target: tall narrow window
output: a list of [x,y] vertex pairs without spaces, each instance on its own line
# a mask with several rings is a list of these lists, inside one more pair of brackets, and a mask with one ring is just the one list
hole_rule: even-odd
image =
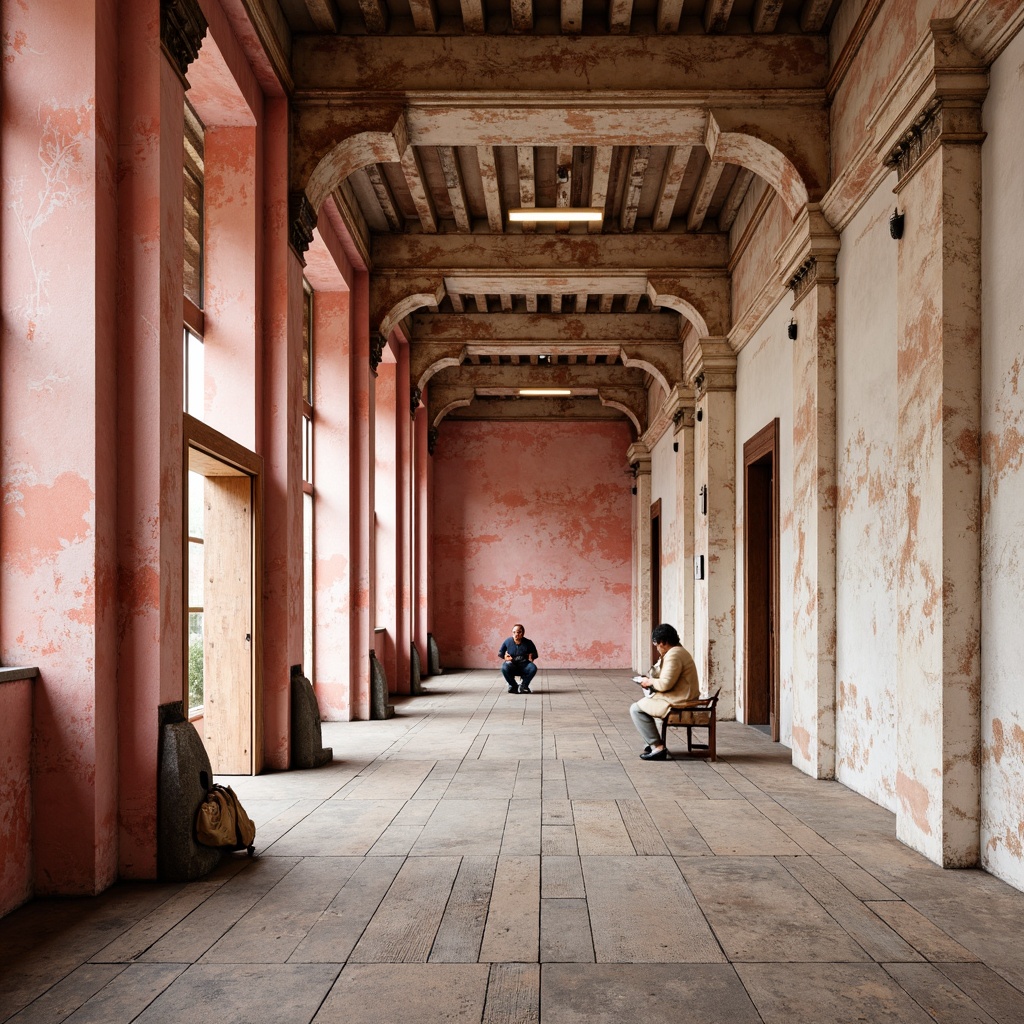
[[303,417],[302,444],[303,510],[304,606],[303,610],[304,632],[304,669],[306,677],[313,681],[314,631],[314,486],[313,463],[313,427],[314,421],[313,398],[313,289],[304,279],[303,284],[303,336],[302,359]]
[[204,127],[192,107],[185,101],[184,160],[184,329],[183,334],[184,356],[184,411],[201,420],[204,414],[203,310],[204,210]]

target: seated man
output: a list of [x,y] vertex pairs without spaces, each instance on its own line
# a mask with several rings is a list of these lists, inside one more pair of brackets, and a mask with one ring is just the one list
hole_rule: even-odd
[[[502,673],[508,685],[508,693],[531,693],[530,684],[537,671],[534,661],[538,656],[537,648],[532,641],[525,637],[524,625],[516,623],[512,629],[512,635],[503,642],[498,655],[502,660]],[[519,676],[522,680],[522,685],[518,686],[516,680]]]

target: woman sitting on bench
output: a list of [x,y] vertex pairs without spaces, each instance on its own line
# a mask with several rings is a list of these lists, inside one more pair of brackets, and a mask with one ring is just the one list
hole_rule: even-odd
[[653,629],[651,641],[657,650],[659,658],[647,676],[634,676],[633,681],[645,688],[646,696],[630,706],[630,713],[635,726],[648,745],[640,755],[643,760],[667,760],[667,751],[661,740],[657,719],[665,718],[671,707],[687,703],[699,697],[699,682],[696,666],[690,653],[682,647],[678,634],[673,626],[663,622]]

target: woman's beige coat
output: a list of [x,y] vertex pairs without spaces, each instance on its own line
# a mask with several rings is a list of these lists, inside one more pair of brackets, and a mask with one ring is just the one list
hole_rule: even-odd
[[637,702],[638,708],[655,718],[665,717],[670,707],[680,705],[699,698],[699,682],[697,669],[692,657],[686,649],[678,645],[670,648],[648,673],[655,693]]

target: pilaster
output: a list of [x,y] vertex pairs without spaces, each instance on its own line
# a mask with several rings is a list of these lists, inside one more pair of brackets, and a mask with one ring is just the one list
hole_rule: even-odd
[[627,451],[627,458],[634,475],[632,512],[633,560],[633,628],[632,653],[634,669],[644,672],[650,666],[651,652],[650,636],[653,628],[651,600],[651,533],[650,516],[651,494],[651,451],[645,443],[639,441],[631,444]]
[[793,697],[793,764],[817,779],[835,777],[836,718],[836,278],[835,265],[840,241],[815,203],[803,210],[782,250],[781,264],[794,301],[793,377],[794,383],[793,467],[794,621],[792,687]]
[[693,570],[694,540],[694,453],[695,401],[691,395],[682,401],[673,418],[673,435],[676,448],[676,523],[681,532],[682,565],[678,576],[679,584],[678,605],[681,610],[680,622],[677,626],[684,648],[692,652],[694,648],[694,635],[696,588]]
[[735,414],[736,356],[726,338],[700,339],[687,355],[686,377],[694,383],[695,403],[693,439],[693,558],[703,558],[703,578],[694,581],[693,655],[701,678],[702,693],[721,690],[718,715],[725,720],[735,718],[736,691],[735,638],[736,634],[735,465]]
[[900,521],[908,524],[897,555],[897,836],[944,867],[974,866],[979,859],[980,769],[976,754],[980,747],[981,506],[981,187],[982,97],[974,87],[965,94],[943,94],[930,102],[889,156],[898,173],[897,196],[906,220],[898,256],[897,471],[900,482]]

